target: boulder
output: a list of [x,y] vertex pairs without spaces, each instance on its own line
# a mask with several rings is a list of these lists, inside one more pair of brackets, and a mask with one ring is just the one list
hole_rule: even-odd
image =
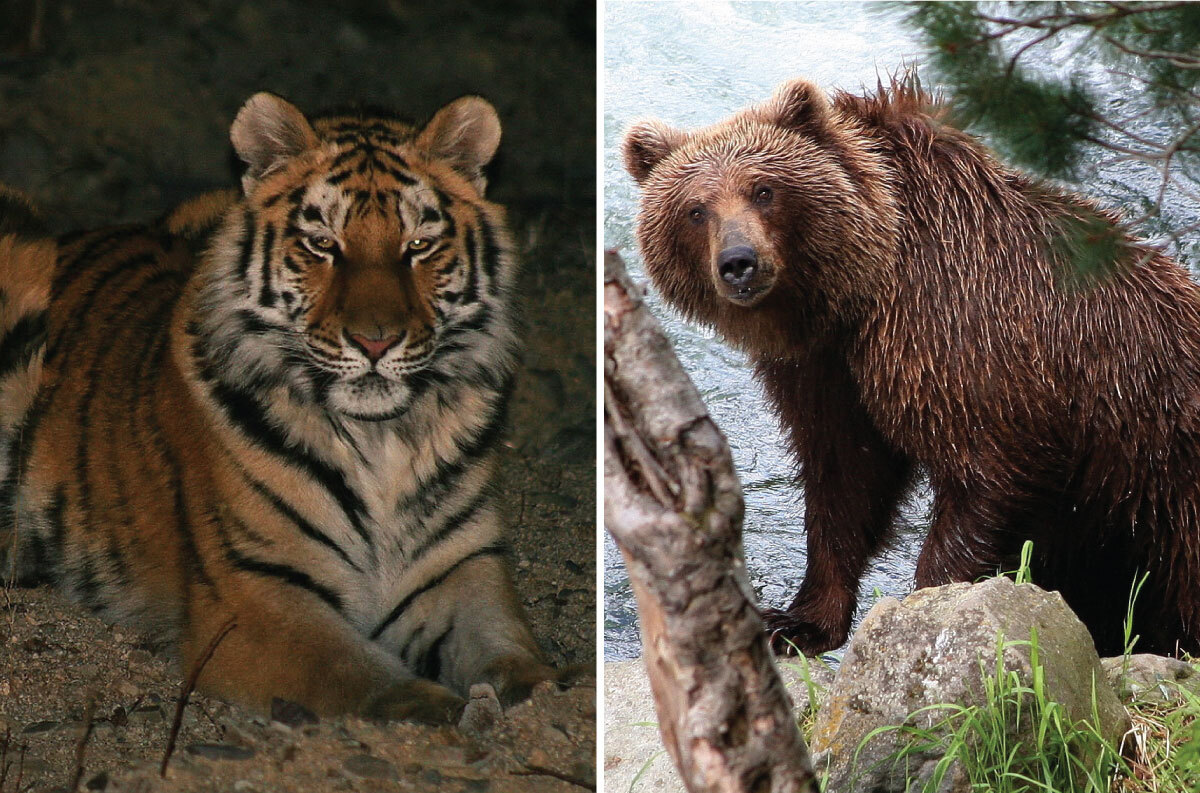
[[[827,791],[902,791],[921,788],[944,753],[943,747],[927,747],[898,763],[892,758],[912,741],[907,733],[890,728],[905,725],[929,730],[950,715],[941,703],[976,704],[984,700],[983,676],[995,676],[999,637],[1003,637],[1004,669],[1016,671],[1025,685],[1032,684],[1030,634],[1036,629],[1039,665],[1043,668],[1046,697],[1061,704],[1074,723],[1086,720],[1115,745],[1129,726],[1129,717],[1108,683],[1088,631],[1058,594],[1000,577],[975,585],[964,583],[920,590],[901,601],[884,597],[873,607],[851,640],[817,723],[811,747],[817,772],[828,771]],[[969,789],[963,769],[955,767],[944,779],[939,790],[953,791]],[[1097,710],[1093,717],[1093,691]]]
[[1114,690],[1123,701],[1138,700],[1142,702],[1175,703],[1184,701],[1185,693],[1200,698],[1200,671],[1194,666],[1179,659],[1151,654],[1136,654],[1129,656],[1120,656],[1102,659],[1101,664]]

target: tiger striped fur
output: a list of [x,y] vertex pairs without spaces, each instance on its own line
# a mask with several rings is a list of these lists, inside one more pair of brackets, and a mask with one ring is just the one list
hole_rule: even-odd
[[[421,129],[380,114],[348,113],[312,119],[278,97],[258,93],[241,109],[230,131],[235,150],[246,164],[242,195],[211,195],[184,206],[160,225],[78,233],[59,240],[56,265],[51,244],[10,233],[0,251],[1,318],[7,333],[0,342],[0,425],[4,447],[0,534],[16,578],[47,577],[95,612],[177,639],[184,670],[190,670],[229,619],[236,623],[204,666],[199,685],[211,693],[264,709],[277,696],[317,710],[441,722],[455,718],[472,683],[490,682],[506,702],[524,697],[535,683],[555,676],[532,637],[510,581],[491,481],[516,363],[517,339],[509,300],[516,266],[502,208],[485,200],[483,170],[499,146],[500,124],[490,104],[474,96],[451,102]],[[34,331],[45,326],[44,351]]]

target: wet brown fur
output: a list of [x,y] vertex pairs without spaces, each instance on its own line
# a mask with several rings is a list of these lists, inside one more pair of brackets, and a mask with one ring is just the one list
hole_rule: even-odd
[[[783,85],[770,102],[688,134],[651,121],[632,127],[625,142],[626,165],[643,189],[638,234],[648,273],[667,299],[693,320],[713,327],[747,353],[788,435],[805,491],[809,570],[790,607],[768,613],[768,627],[809,654],[836,648],[846,640],[867,561],[891,539],[896,507],[917,475],[927,474],[934,494],[932,524],[918,559],[917,586],[965,581],[1014,567],[1024,539],[1034,540],[1033,580],[1061,592],[1091,630],[1102,653],[1120,652],[1126,602],[1136,574],[1151,572],[1134,612],[1140,650],[1200,652],[1200,292],[1180,265],[1119,232],[1118,261],[1104,274],[1079,274],[1055,241],[1072,222],[1098,219],[1113,229],[1117,219],[1083,197],[1037,182],[1005,167],[975,139],[946,124],[942,111],[909,81],[867,98],[840,93],[829,99],[810,82]],[[716,273],[722,226],[731,219],[758,247],[764,293],[751,305],[736,304]],[[764,183],[774,189],[768,206],[755,205],[753,193]],[[696,205],[709,209],[700,225],[687,214]]]

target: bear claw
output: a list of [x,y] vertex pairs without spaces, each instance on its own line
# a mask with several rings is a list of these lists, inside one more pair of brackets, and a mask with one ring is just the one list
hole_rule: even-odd
[[803,654],[811,657],[837,648],[846,641],[848,631],[843,631],[837,636],[833,632],[782,609],[765,609],[762,614],[769,643],[773,651],[779,655],[790,655]]

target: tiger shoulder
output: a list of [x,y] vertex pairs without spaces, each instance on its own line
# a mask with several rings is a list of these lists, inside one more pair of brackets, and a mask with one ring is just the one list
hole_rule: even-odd
[[[421,127],[379,112],[343,112],[310,118],[278,96],[260,92],[243,105],[231,128],[232,144],[246,166],[240,193],[213,194],[183,205],[158,225],[85,231],[52,241],[10,233],[0,219],[0,241],[39,246],[39,255],[0,256],[0,291],[28,295],[21,312],[0,313],[0,354],[13,340],[13,361],[0,380],[0,535],[5,577],[50,581],[102,616],[174,638],[185,673],[204,662],[198,685],[208,692],[265,710],[276,696],[316,710],[438,722],[455,720],[473,683],[491,683],[505,702],[523,698],[537,682],[558,677],[537,647],[512,586],[492,480],[518,356],[512,292],[516,263],[502,208],[486,199],[484,171],[501,141],[499,117],[484,99],[468,96],[446,105]],[[40,334],[19,344],[22,316],[33,316]]]

